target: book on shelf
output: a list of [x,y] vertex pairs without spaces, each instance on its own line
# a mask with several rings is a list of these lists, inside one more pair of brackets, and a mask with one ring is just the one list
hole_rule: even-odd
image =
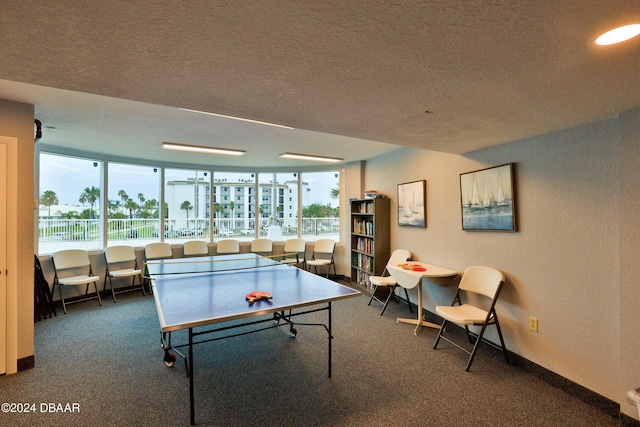
[[359,251],[369,253],[374,253],[374,249],[375,244],[373,239],[369,238],[361,237],[357,239],[356,248]]
[[353,265],[360,269],[370,273],[373,272],[374,259],[371,255],[357,253],[353,253]]
[[373,235],[374,229],[374,223],[371,221],[367,221],[355,219],[354,220],[353,232],[359,234]]

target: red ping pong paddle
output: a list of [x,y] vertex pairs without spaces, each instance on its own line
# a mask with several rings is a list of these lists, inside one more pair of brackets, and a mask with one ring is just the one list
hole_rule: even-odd
[[246,300],[250,303],[248,304],[253,304],[253,302],[264,299],[272,299],[270,292],[257,291],[255,292],[251,292],[246,295]]

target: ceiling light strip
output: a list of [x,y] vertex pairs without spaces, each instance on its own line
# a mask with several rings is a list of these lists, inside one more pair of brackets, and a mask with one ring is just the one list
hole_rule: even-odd
[[305,160],[333,163],[338,163],[343,161],[343,159],[339,158],[327,157],[323,156],[309,155],[294,153],[284,153],[279,156],[281,158]]
[[182,111],[197,113],[236,120],[238,120],[258,124],[281,128],[286,129],[294,129],[293,127],[277,124],[266,122],[249,119],[237,117],[225,115],[202,111],[184,108],[177,108]]
[[182,151],[203,153],[212,154],[217,154],[235,156],[240,156],[244,155],[247,151],[241,150],[229,149],[212,147],[200,146],[173,143],[165,142],[161,145],[163,149]]

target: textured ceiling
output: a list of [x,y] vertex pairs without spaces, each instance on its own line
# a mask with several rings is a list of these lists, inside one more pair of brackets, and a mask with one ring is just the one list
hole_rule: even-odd
[[[637,0],[527,1],[510,0],[346,1],[263,0],[259,1],[54,1],[23,0],[0,5],[0,98],[35,104],[37,118],[54,131],[45,133],[40,143],[105,154],[211,165],[281,167],[299,164],[277,158],[281,152],[290,151],[342,157],[351,162],[384,153],[403,145],[453,153],[467,152],[604,119],[640,105],[640,38],[607,48],[593,46],[595,35],[620,24],[640,21],[640,5]],[[161,152],[161,141],[246,149],[247,155],[238,159]],[[179,111],[177,106],[293,126],[297,130],[286,130]]]

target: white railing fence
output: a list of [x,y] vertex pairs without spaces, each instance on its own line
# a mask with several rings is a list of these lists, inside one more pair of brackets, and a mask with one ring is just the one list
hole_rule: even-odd
[[[159,241],[163,232],[163,240],[174,241],[193,239],[210,239],[209,219],[165,219],[162,232],[159,219],[107,219],[107,238],[109,242],[128,242],[128,244],[144,244],[151,241]],[[97,247],[101,239],[101,219],[39,219],[39,253],[48,253],[63,247],[69,247],[69,243],[74,243],[74,247]],[[213,222],[213,238],[233,237],[242,240],[250,240],[256,237],[256,218],[215,218]],[[301,218],[301,236],[314,240],[320,237],[338,237],[340,232],[340,218]],[[298,236],[298,222],[296,218],[278,220],[284,238],[293,238]],[[269,218],[260,218],[257,237],[267,237]]]

